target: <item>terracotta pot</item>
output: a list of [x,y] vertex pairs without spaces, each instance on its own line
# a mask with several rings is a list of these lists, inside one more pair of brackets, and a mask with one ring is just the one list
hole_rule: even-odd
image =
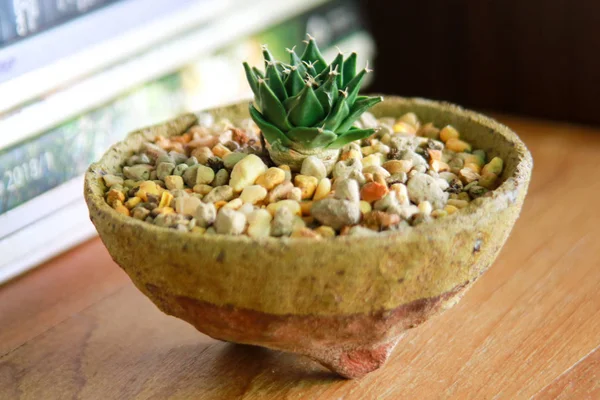
[[[415,327],[434,315],[455,305],[464,293],[492,263],[505,242],[520,211],[526,194],[532,167],[532,156],[514,132],[491,119],[456,106],[424,100],[389,97],[371,110],[377,116],[399,116],[412,110],[424,121],[431,121],[440,126],[451,123],[476,147],[505,160],[504,183],[489,197],[479,198],[454,215],[417,226],[404,233],[398,232],[371,237],[339,237],[321,240],[306,238],[270,238],[256,239],[215,235],[199,236],[159,227],[119,214],[109,207],[103,199],[104,187],[101,174],[115,171],[128,155],[140,148],[141,143],[158,135],[168,136],[182,133],[197,120],[194,115],[184,115],[168,123],[132,133],[126,140],[113,146],[98,163],[91,165],[85,177],[85,195],[91,218],[113,258],[128,274],[136,286],[164,312],[189,322],[202,332],[221,340],[262,346],[309,356],[344,377],[357,378],[382,366],[405,330]],[[247,117],[247,104],[240,104],[211,111],[216,117],[225,116],[234,122]]]

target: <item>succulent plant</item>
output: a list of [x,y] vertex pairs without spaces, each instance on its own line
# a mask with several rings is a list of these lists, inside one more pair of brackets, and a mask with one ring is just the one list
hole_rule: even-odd
[[300,152],[311,152],[338,149],[350,142],[367,137],[374,133],[374,129],[360,129],[354,126],[355,121],[368,109],[382,100],[381,97],[359,96],[360,87],[364,77],[370,70],[368,66],[357,73],[357,54],[353,53],[344,59],[344,55],[340,52],[331,64],[327,65],[314,39],[310,36],[302,56],[298,56],[293,49],[287,49],[290,55],[289,64],[275,60],[269,50],[263,45],[263,54],[265,62],[264,72],[243,63],[249,84],[255,95],[255,101],[250,106],[250,115],[261,130],[265,139],[270,146],[282,149],[293,149]]

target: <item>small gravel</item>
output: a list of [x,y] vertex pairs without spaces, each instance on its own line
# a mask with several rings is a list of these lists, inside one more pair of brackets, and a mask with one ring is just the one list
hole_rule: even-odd
[[299,171],[292,171],[288,165],[274,165],[261,145],[260,132],[251,120],[242,121],[236,128],[228,120],[217,120],[205,114],[201,125],[194,126],[181,136],[169,138],[160,137],[142,145],[141,151],[128,157],[120,171],[103,175],[107,202],[116,212],[163,227],[198,234],[246,235],[253,238],[276,237],[301,237],[321,240],[339,235],[368,236],[409,229],[414,226],[449,217],[468,207],[474,199],[487,196],[502,183],[504,161],[472,146],[455,127],[422,124],[417,115],[409,113],[399,118],[378,119],[366,112],[355,126],[379,128],[372,137],[345,145],[340,152],[340,157],[329,174],[319,157],[309,156],[304,160]]

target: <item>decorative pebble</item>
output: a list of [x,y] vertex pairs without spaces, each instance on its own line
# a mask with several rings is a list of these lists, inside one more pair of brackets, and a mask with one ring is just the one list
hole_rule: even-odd
[[331,181],[329,178],[322,178],[319,182],[313,196],[313,200],[320,200],[326,197],[331,191],[332,186]]
[[240,196],[241,199],[246,203],[255,204],[265,199],[267,195],[267,190],[263,187],[259,185],[252,185],[244,188]]
[[335,181],[335,192],[334,197],[338,199],[352,201],[350,202],[358,203],[360,200],[360,192],[358,182],[352,179],[341,179]]
[[328,198],[313,203],[311,210],[311,214],[320,222],[325,225],[330,226],[335,229],[339,229],[346,225],[353,225],[359,222],[361,215],[358,203],[351,202],[346,200],[334,199]]
[[183,189],[184,185],[184,184],[183,180],[181,176],[173,175],[169,175],[164,178],[165,185],[168,190],[170,190]]
[[271,167],[264,173],[257,178],[255,184],[262,186],[268,190],[270,190],[285,181],[285,171],[279,168],[275,167]]
[[303,175],[315,177],[318,180],[325,178],[327,174],[326,168],[322,161],[316,156],[310,156],[305,158],[302,164],[300,173]]
[[293,232],[294,215],[288,207],[279,207],[275,213],[273,219],[271,223],[271,232],[272,236],[279,237],[284,236],[288,236]]
[[262,209],[255,210],[248,215],[248,227],[247,232],[249,236],[254,238],[265,237],[269,237],[271,234],[271,222],[273,218],[271,214],[266,210]]
[[318,178],[313,176],[303,175],[295,175],[294,182],[295,186],[301,190],[301,199],[311,199],[316,190],[318,183]]
[[428,201],[432,204],[434,208],[443,208],[448,198],[448,193],[444,192],[433,177],[425,174],[417,174],[408,181],[407,187],[409,198],[413,203],[418,204],[424,201]]
[[213,189],[205,196],[201,199],[206,203],[215,203],[219,201],[228,201],[232,199],[234,194],[232,186],[225,185],[227,186],[220,186]]
[[201,202],[196,208],[194,215],[196,220],[196,225],[203,228],[206,228],[213,224],[216,218],[217,212],[215,207],[213,203],[205,203]]
[[374,182],[369,182],[364,185],[361,189],[360,194],[361,199],[371,203],[381,199],[388,193],[388,187],[380,183]]
[[214,226],[216,233],[220,234],[231,235],[238,235],[242,234],[245,228],[246,222],[246,217],[243,213],[227,208],[221,208],[218,213],[215,221]]
[[236,192],[240,192],[247,186],[253,185],[259,176],[267,171],[267,167],[261,159],[257,155],[250,154],[235,164],[231,173],[229,186]]

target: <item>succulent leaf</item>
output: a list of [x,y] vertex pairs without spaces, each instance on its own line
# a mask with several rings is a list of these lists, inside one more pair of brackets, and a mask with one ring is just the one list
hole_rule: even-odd
[[309,127],[314,126],[317,122],[322,121],[326,114],[313,90],[312,85],[306,84],[294,105],[289,111],[288,116],[290,122],[297,127]]
[[264,79],[265,77],[262,71],[255,67],[252,67],[252,70],[258,78],[262,78]]
[[287,118],[287,114],[285,109],[275,94],[264,80],[259,81],[259,90],[261,111],[263,116],[280,130],[286,131],[292,128]]
[[342,123],[346,119],[350,112],[350,108],[344,96],[339,96],[339,97],[335,106],[331,112],[327,117],[325,123],[325,128],[333,131],[339,133],[338,128]]
[[367,73],[367,69],[365,68],[358,73],[348,84],[345,89],[348,94],[348,101],[352,104],[354,103],[359,92],[362,81]]
[[337,137],[337,139],[328,145],[326,149],[337,149],[342,147],[347,144],[356,140],[360,140],[368,137],[375,133],[374,129],[352,129]]
[[275,126],[267,122],[256,108],[250,103],[249,110],[250,114],[252,118],[261,130],[263,135],[268,143],[273,144],[279,142],[283,145],[287,147],[292,146],[292,141],[280,130]]
[[317,73],[321,73],[327,66],[327,64],[320,51],[314,39],[310,38],[307,45],[305,50],[301,57],[301,60],[310,63],[312,63]]
[[338,97],[338,90],[335,76],[330,76],[328,80],[315,91],[316,95],[324,109],[327,114],[330,112]]
[[302,77],[297,68],[292,68],[289,74],[284,83],[288,97],[292,97],[298,95],[301,91],[305,85],[305,83]]
[[258,78],[247,62],[244,62],[243,64],[247,80],[256,98],[259,98],[258,82]]
[[343,55],[342,53],[339,53],[334,60],[330,65],[331,71],[335,71],[337,74],[337,80],[336,82],[338,87],[343,87],[343,66],[344,62]]
[[271,89],[275,94],[280,101],[284,101],[287,97],[286,90],[280,74],[274,65],[269,65],[266,70],[266,79],[268,84]]
[[288,137],[293,141],[301,145],[305,148],[310,149],[319,147],[323,147],[328,145],[337,139],[337,136],[334,132],[320,128],[295,127],[288,132]]
[[353,52],[344,62],[342,72],[343,70],[343,83],[342,87],[346,87],[349,83],[356,75],[357,57],[357,53]]
[[346,118],[336,130],[339,133],[343,133],[347,132],[351,128],[353,124],[365,111],[381,101],[383,101],[383,97],[368,97],[356,101],[351,110],[349,114]]

